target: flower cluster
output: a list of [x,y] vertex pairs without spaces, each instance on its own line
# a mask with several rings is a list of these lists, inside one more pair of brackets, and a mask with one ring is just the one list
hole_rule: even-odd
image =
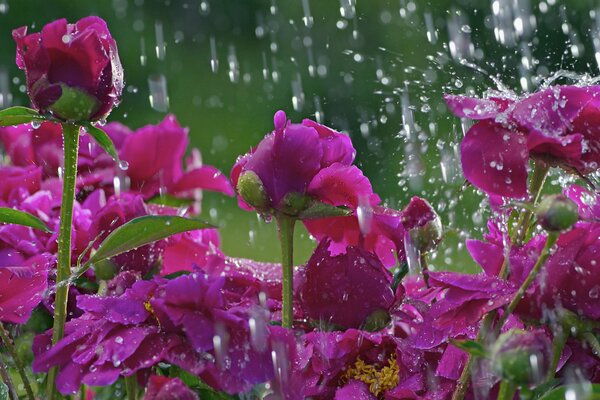
[[[356,152],[349,136],[310,120],[292,124],[282,110],[275,113],[274,128],[253,150],[237,159],[229,179],[213,167],[202,165],[197,149],[184,161],[189,135],[171,114],[160,123],[133,130],[119,123],[106,124],[100,141],[90,122],[104,117],[117,102],[124,82],[115,43],[102,20],[91,16],[71,25],[59,20],[28,36],[24,27],[15,31],[18,66],[26,71],[29,95],[44,123],[0,127],[0,137],[11,164],[0,166],[0,205],[34,215],[49,228],[45,231],[22,225],[0,226],[0,321],[26,329],[34,308],[41,315],[68,309],[67,325],[37,327],[33,347],[33,373],[48,373],[51,387],[68,396],[88,387],[114,386],[121,379],[131,399],[145,386],[145,399],[196,399],[219,392],[269,399],[412,399],[515,398],[535,398],[573,378],[600,384],[600,199],[593,190],[574,185],[539,201],[548,168],[557,166],[583,177],[597,171],[600,158],[599,87],[555,86],[524,97],[495,94],[483,99],[446,95],[449,107],[459,117],[477,119],[460,144],[464,177],[490,197],[495,210],[483,239],[468,239],[465,246],[482,271],[476,275],[430,269],[427,259],[443,238],[441,219],[427,200],[415,196],[398,211],[382,203],[365,174],[354,163]],[[148,225],[130,233],[109,257],[94,259],[119,229],[130,228],[148,216],[181,218],[199,212],[198,189],[237,195],[240,208],[277,219],[283,257],[281,264],[229,257],[221,250],[218,229],[183,229],[170,236],[150,235]],[[91,133],[74,138],[79,141],[75,204],[65,212],[65,172],[67,134],[77,122]],[[292,263],[294,222],[301,221],[318,243],[305,266]],[[62,279],[60,261],[67,253],[66,267],[94,264],[71,279]],[[27,377],[16,352],[10,352],[26,383]],[[103,151],[113,147],[121,160],[119,164]],[[0,323],[3,343],[12,349],[7,331]],[[186,207],[176,209],[164,204],[175,198]],[[535,167],[529,187],[527,182],[530,157]],[[65,243],[65,215],[73,216]]]

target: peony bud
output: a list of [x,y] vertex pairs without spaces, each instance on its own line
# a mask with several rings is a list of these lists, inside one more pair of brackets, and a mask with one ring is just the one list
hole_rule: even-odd
[[86,17],[73,24],[68,24],[64,18],[45,25],[40,32],[27,35],[27,26],[13,30],[13,37],[17,45],[16,65],[26,73],[28,93],[34,107],[43,112],[49,111],[56,117],[63,120],[88,121],[95,121],[106,117],[119,102],[124,84],[122,67],[118,56],[116,43],[110,34],[105,22],[100,17]]
[[544,198],[537,208],[537,215],[538,221],[543,228],[548,231],[563,231],[572,227],[577,221],[579,216],[577,204],[562,194],[555,194]]
[[513,329],[500,335],[494,344],[491,351],[493,367],[497,374],[503,378],[515,384],[522,386],[534,385],[542,381],[549,366],[551,358],[550,351],[551,343],[545,332],[541,330],[537,331],[526,331],[518,329]]
[[246,203],[258,210],[266,210],[269,206],[269,199],[261,180],[260,179],[257,174],[252,171],[245,171],[239,178],[237,185],[237,191]]

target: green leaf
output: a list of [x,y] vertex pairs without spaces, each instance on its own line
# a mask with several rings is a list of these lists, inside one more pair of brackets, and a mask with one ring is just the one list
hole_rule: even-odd
[[579,400],[600,400],[600,384],[579,384],[573,385],[561,386],[550,391],[543,395],[539,400],[563,400],[571,397],[567,397],[567,393],[572,393],[575,395],[571,398],[576,398]]
[[167,195],[158,195],[150,199],[147,203],[167,206],[174,207],[182,207],[189,206],[194,203],[194,199],[184,198],[179,198],[171,195],[165,194]]
[[8,400],[9,398],[9,391],[8,387],[5,383],[0,381],[0,400]]
[[46,120],[47,118],[39,114],[38,111],[27,107],[15,106],[0,111],[0,126],[12,126],[27,123],[34,122],[32,121],[42,122]]
[[41,220],[34,216],[28,213],[14,209],[10,208],[0,207],[0,223],[16,224],[29,227],[47,232],[52,232]]
[[485,358],[488,356],[487,352],[483,345],[475,341],[469,340],[462,341],[456,340],[451,340],[452,344],[460,349],[465,351],[475,356]]
[[352,214],[352,211],[345,207],[338,207],[325,203],[316,201],[307,206],[304,210],[299,213],[298,218],[302,220],[324,218],[342,216],[348,216]]
[[137,248],[144,245],[163,239],[176,234],[197,229],[210,228],[215,227],[208,223],[198,219],[192,219],[176,216],[154,215],[149,215],[136,218],[121,226],[112,232],[102,243],[97,250],[86,263],[87,265],[99,262],[103,260]]
[[93,137],[96,142],[118,163],[120,162],[116,148],[113,142],[109,136],[101,129],[92,125],[91,123],[86,123],[84,127],[88,134]]

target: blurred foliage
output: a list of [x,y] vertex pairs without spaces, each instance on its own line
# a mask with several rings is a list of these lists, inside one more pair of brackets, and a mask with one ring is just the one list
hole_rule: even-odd
[[[161,120],[165,114],[150,108],[148,80],[165,75],[169,97],[168,112],[174,113],[182,124],[190,127],[191,143],[202,150],[204,161],[228,173],[237,156],[246,152],[272,129],[272,116],[277,109],[284,109],[292,121],[320,116],[325,124],[349,133],[358,151],[357,160],[388,207],[402,208],[413,194],[425,197],[440,211],[448,236],[432,264],[438,268],[476,270],[461,244],[467,236],[479,237],[487,221],[481,196],[462,184],[456,147],[466,126],[448,114],[442,100],[442,93],[482,92],[486,87],[496,87],[488,76],[460,62],[454,51],[467,51],[469,62],[495,76],[509,87],[521,92],[524,78],[533,90],[536,78],[560,69],[597,74],[593,40],[599,40],[595,24],[595,0],[522,0],[514,2],[499,0],[305,0],[160,0],[69,1],[65,0],[0,0],[0,94],[13,93],[12,104],[26,104],[24,77],[14,64],[15,45],[11,39],[11,29],[25,25],[36,31],[47,22],[63,17],[72,22],[89,14],[104,17],[117,43],[126,74],[127,88],[121,105],[108,120],[120,121],[134,128]],[[228,254],[265,260],[277,260],[275,224],[266,225],[253,214],[238,210],[235,200],[206,192],[203,213],[222,227],[223,247]],[[499,43],[493,29],[505,21],[510,32],[534,21],[536,29],[513,45]],[[305,261],[314,246],[302,227],[297,234],[297,262]],[[491,10],[517,3],[509,18],[498,20]],[[211,40],[215,45],[218,67],[216,73],[211,70]],[[340,11],[355,2],[356,15]],[[523,70],[523,57],[530,57],[530,68]],[[293,95],[301,105],[293,109]],[[165,46],[162,58],[161,31]]]

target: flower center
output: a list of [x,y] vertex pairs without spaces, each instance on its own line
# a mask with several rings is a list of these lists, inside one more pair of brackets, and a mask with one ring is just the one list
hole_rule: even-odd
[[345,379],[353,379],[361,381],[367,384],[371,393],[377,396],[383,392],[390,390],[397,386],[399,382],[399,367],[394,354],[388,360],[388,365],[381,368],[376,367],[375,365],[369,364],[358,358],[353,366],[347,370],[344,376]]
[[161,325],[160,322],[156,315],[152,306],[150,302],[150,300],[148,300],[144,302],[144,304],[145,310],[155,319],[160,329]]

